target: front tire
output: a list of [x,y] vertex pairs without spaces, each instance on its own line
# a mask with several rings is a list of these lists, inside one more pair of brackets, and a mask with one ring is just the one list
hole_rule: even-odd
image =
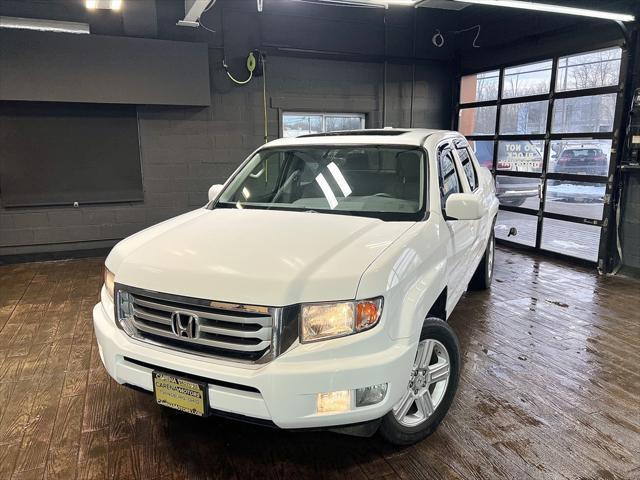
[[396,445],[411,445],[425,438],[433,433],[444,418],[453,400],[458,386],[460,369],[460,350],[457,336],[449,325],[442,320],[431,317],[424,322],[410,379],[407,389],[400,400],[382,420],[379,431],[384,440]]
[[493,277],[495,254],[495,237],[492,229],[483,257],[474,274],[469,284],[470,289],[475,290],[486,290],[490,288]]

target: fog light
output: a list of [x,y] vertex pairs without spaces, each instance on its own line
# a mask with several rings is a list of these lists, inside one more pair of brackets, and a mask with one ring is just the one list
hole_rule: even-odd
[[343,390],[341,391],[337,391],[317,394],[317,413],[333,413],[349,411],[351,408],[351,390]]
[[376,404],[382,401],[386,395],[388,383],[383,383],[385,384],[380,384],[357,389],[356,392],[356,407],[361,407]]

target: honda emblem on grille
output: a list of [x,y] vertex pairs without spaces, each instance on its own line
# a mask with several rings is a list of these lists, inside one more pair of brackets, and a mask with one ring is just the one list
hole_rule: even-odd
[[176,336],[192,339],[198,338],[199,332],[199,317],[195,314],[178,311],[175,311],[171,314],[172,330]]

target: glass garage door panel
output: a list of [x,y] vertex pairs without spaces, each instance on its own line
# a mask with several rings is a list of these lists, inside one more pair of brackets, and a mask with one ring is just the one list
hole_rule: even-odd
[[564,57],[559,57],[556,84],[556,92],[593,88],[612,86],[618,85],[621,62],[622,49],[618,47],[614,48]]
[[481,135],[494,134],[495,130],[497,107],[495,106],[489,106],[487,107],[465,108],[460,109],[459,114],[459,130],[464,136]]
[[538,211],[540,203],[540,199],[539,195],[541,188],[541,180],[537,178],[530,178],[516,177],[504,175],[496,175],[496,191],[498,199],[501,205],[506,206],[526,208]]
[[550,142],[550,158],[548,167],[548,171],[552,173],[561,173],[587,175],[608,176],[611,153],[612,140],[572,139],[564,139]]
[[578,133],[613,132],[613,127],[617,95],[613,93],[611,94],[596,95],[571,98],[557,99],[554,104],[552,118],[552,133]]
[[469,144],[475,154],[478,161],[481,165],[487,168],[491,169],[493,164],[494,144],[493,140],[488,141],[486,140],[470,140]]
[[542,171],[544,144],[544,140],[507,140],[498,142],[498,147],[497,170],[507,172],[528,172],[539,173]]
[[498,95],[499,75],[499,70],[463,76],[461,80],[460,91],[460,103],[468,103],[486,101],[497,100]]
[[543,218],[543,224],[541,248],[550,251],[591,261],[597,261],[600,238],[601,228],[593,225],[563,221],[549,218]]
[[[496,238],[506,240],[528,246],[535,246],[536,242],[537,225],[538,221],[537,216],[500,210],[499,209],[495,227],[495,234]],[[517,235],[508,236],[511,227],[515,227]]]
[[606,187],[606,183],[593,183],[559,180],[547,180],[546,195],[544,211],[554,213],[582,218],[598,220],[602,220]]
[[551,79],[552,61],[547,61],[524,65],[505,69],[502,94],[502,98],[510,98],[549,93]]
[[548,109],[548,100],[543,101],[529,102],[503,105],[501,108],[499,134],[504,135],[543,134],[546,128]]

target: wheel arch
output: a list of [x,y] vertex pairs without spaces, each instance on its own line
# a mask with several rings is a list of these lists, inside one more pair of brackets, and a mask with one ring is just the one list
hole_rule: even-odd
[[446,300],[447,302],[447,286],[445,286],[429,310],[427,314],[426,318],[435,317],[446,321],[447,319]]
[[445,230],[436,223],[440,217],[432,214],[429,220],[419,223],[404,234],[402,242],[395,242],[370,266],[362,277],[357,292],[357,298],[372,298],[384,292],[384,302],[383,321],[391,339],[411,338],[417,341],[424,322],[434,305],[438,305],[442,314],[441,300],[448,297],[441,293],[447,289],[447,245],[443,237]]

